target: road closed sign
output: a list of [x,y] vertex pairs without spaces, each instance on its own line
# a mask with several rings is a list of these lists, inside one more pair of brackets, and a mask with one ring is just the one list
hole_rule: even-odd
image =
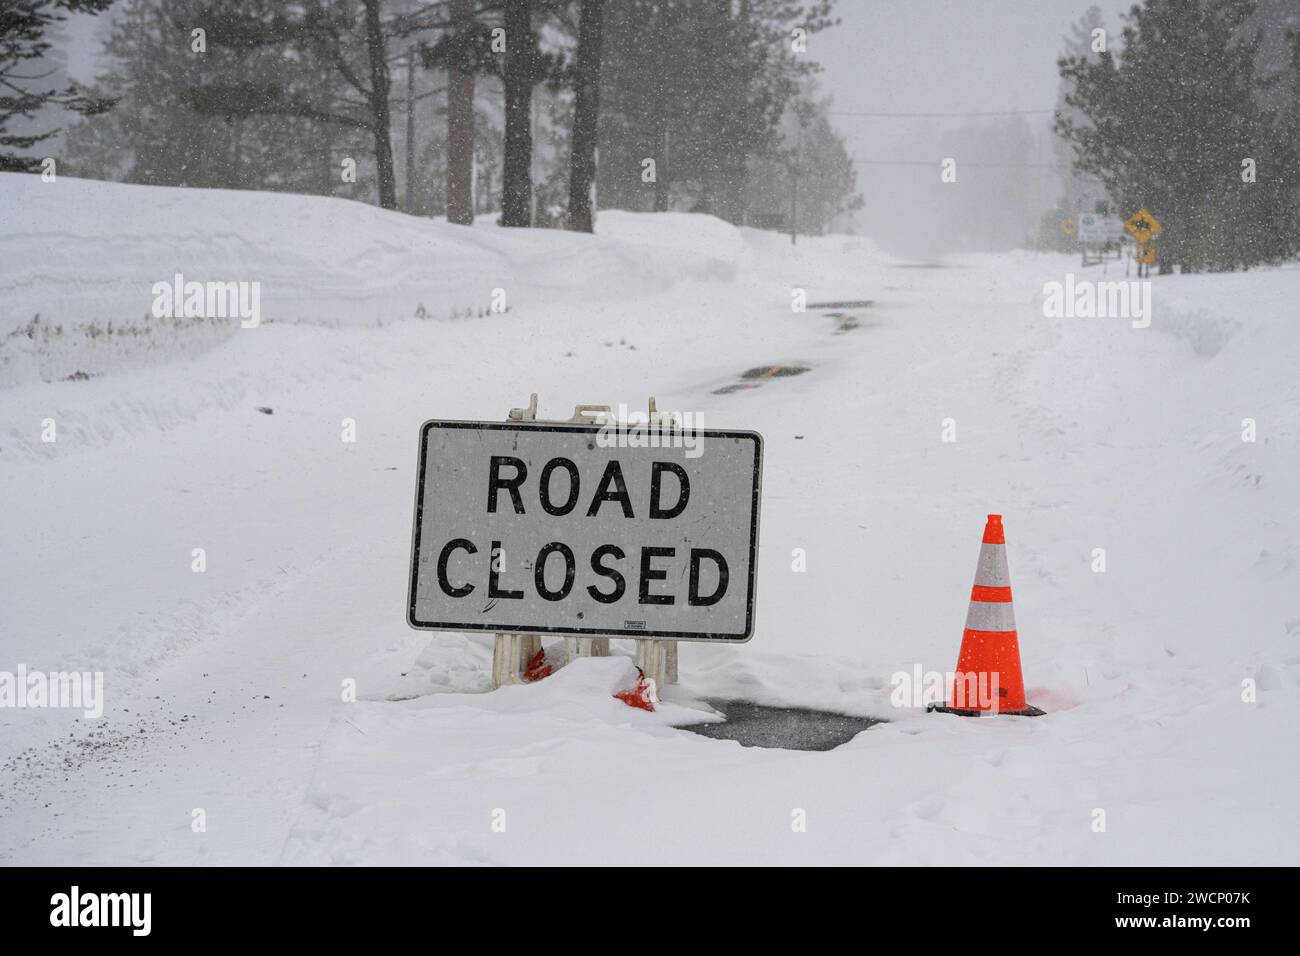
[[741,642],[753,634],[762,450],[761,436],[753,432],[696,429],[691,431],[557,424],[431,421],[421,428],[407,622],[415,628]]

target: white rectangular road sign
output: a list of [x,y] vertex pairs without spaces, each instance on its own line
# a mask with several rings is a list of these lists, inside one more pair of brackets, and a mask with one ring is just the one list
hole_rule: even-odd
[[1084,245],[1102,245],[1119,242],[1125,233],[1123,218],[1086,213],[1081,213],[1078,218],[1078,241]]
[[669,431],[619,431],[575,424],[494,423],[428,420],[421,429],[407,623],[418,628],[742,642],[753,634],[762,449],[762,436],[750,431],[688,430],[689,444],[671,441]]

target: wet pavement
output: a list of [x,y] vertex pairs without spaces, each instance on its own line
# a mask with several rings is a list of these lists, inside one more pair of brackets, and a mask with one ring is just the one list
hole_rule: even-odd
[[727,717],[724,722],[682,725],[677,728],[716,739],[735,740],[743,746],[796,750],[827,751],[846,743],[862,731],[883,721],[874,718],[858,717],[832,712],[799,708],[768,706],[746,701],[710,699],[706,702]]

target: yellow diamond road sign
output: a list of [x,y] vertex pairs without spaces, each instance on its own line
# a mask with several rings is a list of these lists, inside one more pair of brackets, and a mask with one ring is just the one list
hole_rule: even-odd
[[1139,243],[1146,243],[1159,234],[1162,228],[1159,222],[1144,206],[1126,221],[1125,226],[1126,231]]

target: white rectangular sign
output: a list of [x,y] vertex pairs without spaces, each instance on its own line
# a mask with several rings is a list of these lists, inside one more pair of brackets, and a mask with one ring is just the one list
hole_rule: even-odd
[[1078,219],[1078,239],[1081,244],[1090,245],[1101,245],[1119,242],[1125,234],[1124,221],[1118,217],[1097,214],[1081,213]]
[[575,424],[495,423],[428,420],[421,429],[407,622],[417,628],[744,642],[753,634],[762,438],[755,432],[706,430],[676,431],[604,428]]

